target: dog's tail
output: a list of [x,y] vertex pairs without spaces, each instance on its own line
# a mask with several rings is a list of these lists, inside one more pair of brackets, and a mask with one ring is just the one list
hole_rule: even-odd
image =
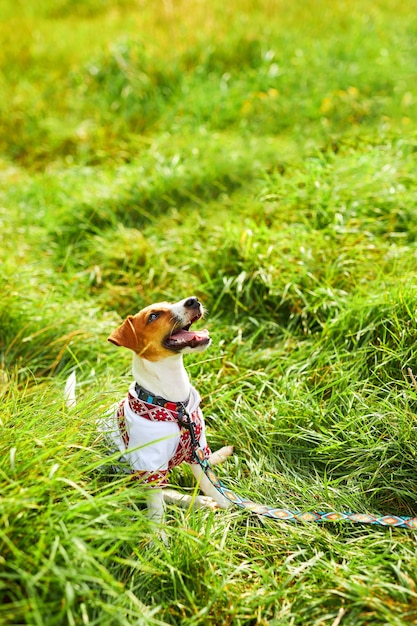
[[75,392],[76,388],[76,375],[73,371],[68,378],[65,385],[64,396],[67,408],[70,408],[76,406],[76,396]]

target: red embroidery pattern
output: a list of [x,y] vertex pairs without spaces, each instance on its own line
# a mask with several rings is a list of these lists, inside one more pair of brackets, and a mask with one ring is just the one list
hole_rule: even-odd
[[120,434],[121,434],[125,447],[126,448],[128,447],[129,441],[129,436],[126,425],[124,413],[124,401],[125,403],[124,399],[119,405],[117,412],[117,416]]
[[[132,478],[143,483],[164,486],[167,484],[167,471],[183,462],[194,463],[193,452],[191,441],[190,432],[178,424],[180,431],[180,439],[176,450],[168,465],[168,470],[149,471],[143,470],[132,470]],[[128,402],[130,407],[133,412],[142,417],[151,421],[167,421],[178,422],[178,413],[165,408],[143,402],[129,393],[127,398],[120,403],[117,413],[119,428],[126,450],[129,444],[129,435],[125,419],[124,410],[124,403]],[[200,410],[198,407],[191,416],[192,420],[195,424],[195,433],[198,440],[201,435],[203,418]],[[205,446],[204,451],[205,458],[209,457],[211,453],[210,447]]]
[[133,470],[132,473],[132,479],[137,480],[145,484],[152,484],[155,486],[160,486],[162,487],[167,485],[167,470],[150,472],[145,470]]
[[127,400],[132,411],[141,416],[151,421],[166,421],[177,422],[177,413],[166,408],[151,404],[146,403],[136,398],[131,394],[129,392]]

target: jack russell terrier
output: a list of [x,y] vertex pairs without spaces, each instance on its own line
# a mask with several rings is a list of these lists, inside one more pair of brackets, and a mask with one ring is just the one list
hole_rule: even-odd
[[[104,431],[122,455],[122,460],[127,462],[134,478],[148,485],[147,500],[149,515],[154,522],[161,523],[164,515],[164,502],[175,503],[187,508],[191,503],[197,508],[206,507],[210,509],[227,508],[230,504],[209,481],[193,457],[189,430],[181,426],[179,419],[185,409],[196,425],[196,434],[207,459],[213,465],[223,462],[233,453],[233,446],[225,446],[212,454],[207,444],[203,416],[199,406],[201,398],[191,383],[183,363],[183,355],[203,351],[211,344],[208,330],[194,331],[189,327],[203,316],[204,309],[197,298],[193,296],[172,304],[164,302],[148,306],[135,315],[127,318],[107,339],[114,344],[130,349],[133,353],[133,380],[127,396],[120,404],[111,418],[106,421]],[[188,463],[204,495],[195,497],[184,495],[171,489],[160,489],[167,484],[167,471],[183,462]]]

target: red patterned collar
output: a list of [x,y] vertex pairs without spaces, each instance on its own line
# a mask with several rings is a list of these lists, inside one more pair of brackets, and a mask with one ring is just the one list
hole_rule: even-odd
[[143,418],[154,421],[178,422],[178,411],[176,408],[176,403],[169,403],[175,405],[175,409],[173,409],[168,406],[160,406],[150,402],[146,402],[136,397],[131,393],[129,391],[127,399],[130,408],[134,413]]
[[153,395],[137,383],[136,383],[134,388],[138,399],[149,405],[155,405],[159,407],[168,409],[170,411],[178,413],[183,411],[185,406],[189,403],[189,398],[184,402],[173,402],[169,401],[162,397]]

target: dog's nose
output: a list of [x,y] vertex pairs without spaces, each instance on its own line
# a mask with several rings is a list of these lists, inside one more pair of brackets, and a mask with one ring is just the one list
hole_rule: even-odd
[[187,308],[195,309],[199,308],[200,304],[198,298],[196,297],[190,297],[184,302],[184,306]]

